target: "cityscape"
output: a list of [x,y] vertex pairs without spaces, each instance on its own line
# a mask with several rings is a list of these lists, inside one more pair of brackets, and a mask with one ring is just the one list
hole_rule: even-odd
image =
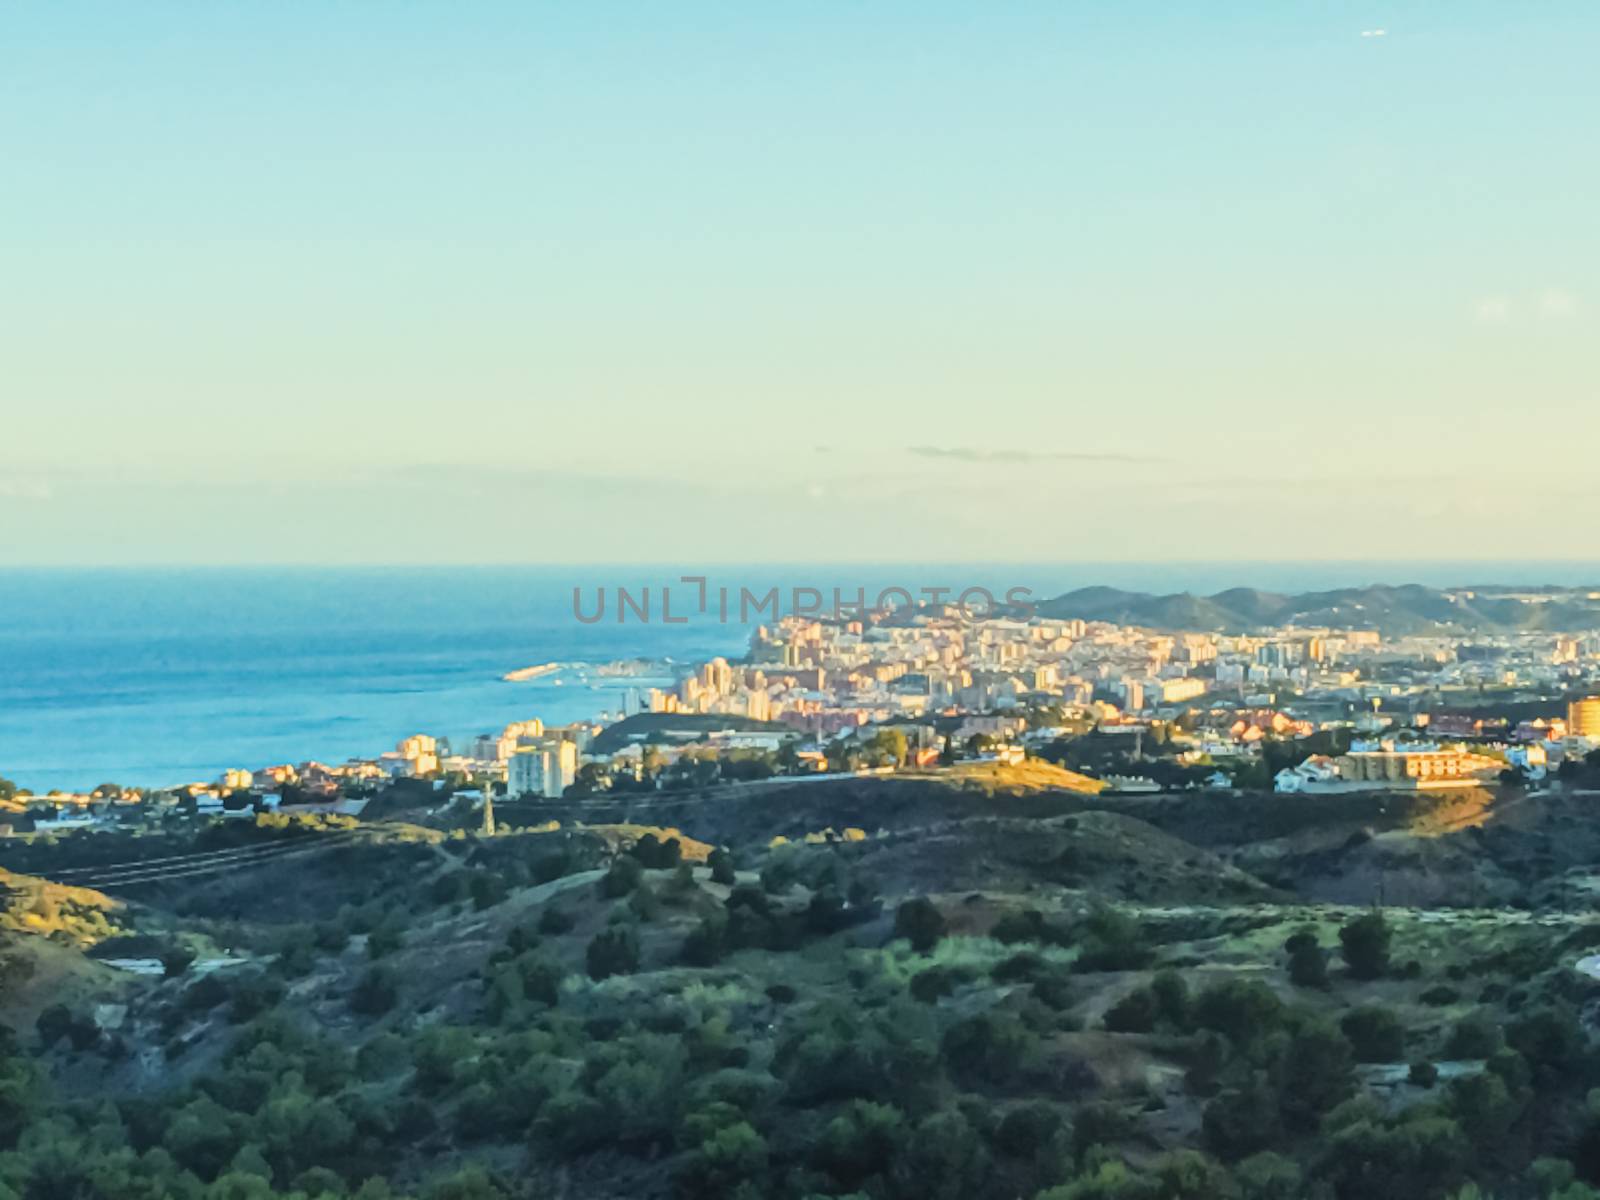
[[0,1200],[1600,1200],[1600,153],[1600,5],[1593,0],[874,3],[303,3],[81,0],[0,6]]
[[[1155,629],[1106,621],[986,613],[923,603],[820,619],[792,616],[753,630],[744,659],[717,658],[679,670],[675,687],[628,687],[618,718],[548,726],[534,715],[458,745],[427,733],[409,734],[386,752],[333,765],[311,761],[232,769],[214,780],[38,796],[12,783],[0,834],[115,827],[170,818],[249,817],[278,811],[359,815],[367,800],[397,780],[428,782],[442,804],[456,795],[514,801],[635,795],[721,781],[740,783],[868,770],[934,773],[962,762],[1072,764],[1099,792],[1134,794],[1196,789],[1311,795],[1383,790],[1553,786],[1576,775],[1600,747],[1600,611],[1593,630],[1486,632],[1448,629],[1395,634],[1376,628],[1263,627],[1246,633]],[[671,674],[673,665],[636,661],[592,666],[615,677]],[[564,669],[560,663],[507,672],[509,682]],[[1511,599],[1532,609],[1564,601],[1560,593]]]

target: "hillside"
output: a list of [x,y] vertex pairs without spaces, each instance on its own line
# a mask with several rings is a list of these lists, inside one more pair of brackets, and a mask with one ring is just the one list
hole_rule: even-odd
[[596,754],[613,754],[631,745],[653,741],[679,742],[697,740],[707,734],[724,730],[745,731],[785,731],[790,727],[731,714],[665,713],[637,713],[607,727],[595,738],[590,751]]
[[[500,834],[375,824],[322,832],[315,850],[128,886],[126,900],[7,876],[10,909],[37,916],[40,902],[119,930],[95,952],[114,961],[185,946],[194,957],[143,974],[88,957],[63,929],[0,932],[0,1077],[0,1195],[416,1198],[427,1200],[577,1198],[975,1200],[1363,1200],[1384,1195],[1453,1200],[1470,1178],[1489,1196],[1591,1196],[1527,1191],[1535,1160],[1600,1183],[1600,1163],[1581,1149],[1600,1129],[1585,1099],[1600,1077],[1591,1031],[1577,1015],[1600,1006],[1600,987],[1572,967],[1600,941],[1590,864],[1600,852],[1592,799],[1386,804],[1373,796],[1294,806],[1229,797],[1105,798],[1030,779],[994,777],[961,781],[851,779],[657,803],[672,819],[595,812]],[[38,871],[120,854],[68,838],[35,848]],[[283,853],[266,829],[244,829],[216,854]],[[1371,909],[1373,891],[1438,909]],[[1442,907],[1494,899],[1509,906],[1475,913]]]
[[66,886],[44,879],[15,873],[0,866],[0,930],[42,937],[65,944],[86,948],[112,935],[117,930],[117,916],[122,904],[91,888]]
[[1502,590],[1463,588],[1449,591],[1415,585],[1350,588],[1285,595],[1238,587],[1204,597],[1183,593],[1159,595],[1101,587],[1079,589],[1040,603],[1038,613],[1051,618],[1101,621],[1165,629],[1182,629],[1240,633],[1267,626],[1295,625],[1339,629],[1375,629],[1392,636],[1446,632],[1573,631],[1600,627],[1600,603],[1590,590],[1524,589],[1513,595]]

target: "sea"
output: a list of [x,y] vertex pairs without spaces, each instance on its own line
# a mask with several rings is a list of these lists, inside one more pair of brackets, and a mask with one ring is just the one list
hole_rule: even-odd
[[[1600,583],[1600,563],[1334,563],[814,564],[707,566],[0,568],[0,775],[35,792],[88,790],[107,782],[150,788],[214,779],[225,769],[375,756],[415,732],[444,737],[455,743],[534,716],[550,724],[617,716],[643,688],[670,684],[682,670],[713,657],[741,655],[760,613],[741,623],[735,602],[723,620],[718,589],[789,592],[797,586],[874,597],[882,588],[1027,589],[1036,600],[1089,584],[1159,592],[1213,592],[1237,585],[1291,592],[1374,583],[1580,585]],[[617,603],[617,589],[652,597],[648,621]],[[604,674],[600,665],[637,658],[653,664],[634,676]],[[519,683],[504,680],[509,672],[550,661],[563,668]],[[661,588],[671,587],[674,622],[661,619]],[[682,578],[704,578],[708,604],[698,612],[701,585]]]

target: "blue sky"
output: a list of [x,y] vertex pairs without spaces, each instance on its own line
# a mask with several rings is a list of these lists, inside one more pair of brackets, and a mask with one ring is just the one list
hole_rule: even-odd
[[0,19],[0,563],[846,559],[1318,558],[1600,557],[1596,502],[1600,159],[1591,149],[1600,114],[1600,9],[1591,3],[864,4],[860,5],[12,4]]

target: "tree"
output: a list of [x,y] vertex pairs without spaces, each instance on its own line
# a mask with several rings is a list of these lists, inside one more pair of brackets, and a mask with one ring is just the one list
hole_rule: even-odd
[[57,1003],[50,1006],[41,1011],[35,1023],[36,1029],[44,1046],[48,1048],[70,1033],[75,1023],[73,1016],[65,1005]]
[[1352,976],[1358,979],[1369,980],[1382,977],[1388,971],[1391,931],[1381,911],[1374,910],[1344,925],[1340,931],[1341,952]]
[[1322,988],[1328,986],[1328,955],[1319,945],[1311,944],[1300,946],[1290,952],[1288,973],[1291,982],[1296,986],[1308,988]]
[[179,944],[170,947],[162,953],[161,958],[165,978],[173,978],[183,975],[195,961],[196,955],[194,950],[186,946]]
[[671,869],[678,865],[681,859],[681,843],[678,838],[669,838],[664,842],[653,833],[646,833],[640,837],[628,853],[638,861],[640,865],[648,869]]
[[1138,988],[1124,996],[1107,1010],[1104,1020],[1105,1028],[1112,1032],[1147,1033],[1154,1029],[1158,1014],[1157,998],[1150,988]]
[[1014,1015],[991,1011],[957,1022],[946,1031],[941,1041],[941,1055],[954,1076],[964,1078],[979,1079],[994,1083],[1004,1083],[1018,1072],[1034,1050],[1035,1039]]
[[947,927],[945,919],[939,909],[927,897],[919,897],[902,903],[897,909],[894,930],[894,937],[907,939],[917,953],[928,953],[945,935]]
[[589,942],[586,954],[587,971],[591,978],[597,981],[616,975],[633,973],[639,968],[640,948],[637,932],[630,925],[616,925],[602,931]]
[[563,909],[553,904],[544,909],[541,913],[536,926],[537,931],[541,934],[555,936],[569,932],[574,928],[575,919]]
[[1296,986],[1321,988],[1327,985],[1327,954],[1319,944],[1315,930],[1308,927],[1297,931],[1286,940],[1285,949],[1289,955],[1289,978]]
[[625,896],[637,886],[642,878],[643,866],[638,858],[628,854],[620,854],[613,859],[606,874],[601,878],[599,891],[602,897],[612,899]]
[[697,967],[710,967],[720,961],[727,949],[727,932],[729,921],[725,911],[714,911],[706,916],[686,937],[680,953],[683,963]]
[[731,853],[726,848],[718,847],[709,854],[707,862],[711,872],[711,881],[719,885],[731,887],[738,882]]
[[1456,1025],[1447,1041],[1444,1052],[1446,1057],[1452,1059],[1487,1059],[1496,1053],[1502,1045],[1502,1036],[1499,1024],[1489,1012],[1477,1011],[1466,1016]]
[[1391,1010],[1375,1006],[1354,1008],[1341,1018],[1340,1028],[1349,1039],[1357,1061],[1365,1063],[1383,1063],[1399,1061],[1404,1055],[1405,1043],[1405,1030],[1399,1019]]
[[1178,1029],[1188,1028],[1190,1016],[1190,1000],[1187,984],[1178,972],[1168,969],[1157,973],[1151,981],[1150,990],[1155,1000],[1158,1020]]
[[1288,1123],[1300,1129],[1314,1129],[1318,1119],[1346,1098],[1352,1090],[1352,1045],[1340,1030],[1321,1020],[1311,1020],[1302,1025],[1293,1032],[1277,1068],[1281,1110]]
[[1266,1150],[1281,1136],[1278,1098],[1258,1079],[1242,1087],[1227,1091],[1207,1105],[1202,1114],[1202,1126],[1206,1143],[1227,1162]]
[[996,1129],[994,1137],[995,1144],[1004,1154],[1023,1159],[1032,1159],[1049,1146],[1062,1127],[1063,1121],[1060,1112],[1051,1104],[1041,1101],[1030,1101],[1009,1110]]
[[900,766],[907,761],[908,751],[908,742],[904,733],[898,729],[889,728],[877,730],[867,741],[864,749],[869,758],[886,765]]
[[507,1194],[480,1165],[470,1165],[449,1176],[434,1182],[424,1193],[426,1200],[505,1200]]
[[1222,1033],[1237,1045],[1247,1045],[1269,1034],[1283,1022],[1283,1004],[1263,982],[1228,979],[1211,985],[1199,994],[1194,1005],[1194,1020],[1199,1027]]
[[1298,1200],[1305,1195],[1302,1171],[1293,1160],[1269,1151],[1253,1155],[1240,1162],[1233,1170],[1242,1200]]
[[392,1009],[397,999],[397,990],[394,979],[387,969],[381,966],[374,966],[367,971],[352,990],[349,1001],[352,1012],[372,1016],[382,1015]]
[[945,1110],[923,1119],[910,1134],[903,1152],[894,1163],[902,1194],[928,1200],[963,1200],[979,1192],[988,1173],[989,1159],[981,1137],[959,1110]]
[[1113,971],[1138,969],[1147,966],[1154,954],[1138,921],[1126,914],[1107,907],[1098,907],[1089,913],[1074,931],[1078,944],[1077,969],[1084,971]]
[[816,1162],[847,1187],[854,1187],[869,1176],[883,1172],[892,1163],[905,1139],[905,1124],[902,1112],[892,1105],[856,1099],[846,1105],[842,1111],[828,1123],[813,1153]]
[[677,1183],[686,1194],[709,1197],[761,1194],[753,1182],[765,1174],[768,1161],[768,1147],[765,1139],[747,1121],[738,1121],[718,1128],[702,1141],[697,1151],[689,1157],[679,1169]]

